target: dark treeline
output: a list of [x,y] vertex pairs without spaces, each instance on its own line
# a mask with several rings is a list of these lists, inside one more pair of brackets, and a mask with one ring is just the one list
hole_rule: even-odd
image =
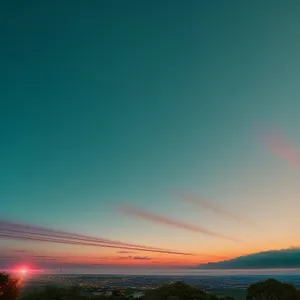
[[[133,290],[127,289],[122,292],[117,290],[110,296],[88,296],[81,293],[81,289],[76,287],[67,288],[63,288],[55,286],[48,286],[44,288],[24,293],[20,293],[20,284],[18,280],[4,273],[0,273],[0,300],[79,300],[130,300],[134,299]],[[155,289],[151,289],[146,291],[144,296],[143,296],[137,300],[237,300],[228,296],[219,297],[194,286],[189,285],[182,281],[179,281],[171,284],[163,284],[159,287]],[[246,296],[246,300],[300,300],[300,292],[293,285],[281,282],[274,279],[268,279],[250,285],[247,289]]]

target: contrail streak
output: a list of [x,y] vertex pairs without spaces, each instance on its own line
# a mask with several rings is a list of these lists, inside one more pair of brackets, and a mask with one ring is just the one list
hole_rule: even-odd
[[2,220],[0,223],[0,237],[5,238],[27,240],[47,242],[66,244],[88,246],[102,247],[119,249],[132,250],[151,252],[170,254],[187,255],[191,255],[193,254],[175,251],[144,246],[113,241],[111,240],[94,238],[87,236],[75,234],[70,233],[51,229],[41,228],[37,226],[32,226],[14,223]]
[[115,245],[119,245],[131,247],[145,248],[150,249],[160,250],[164,250],[164,249],[152,247],[148,247],[140,245],[120,242],[121,241],[115,241],[108,239],[91,237],[74,233],[71,233],[58,230],[35,226],[21,224],[15,223],[8,221],[0,221],[0,229],[4,229],[17,230],[22,233],[22,232],[40,235],[41,233],[45,236],[51,236],[55,235],[56,237],[69,238],[73,239],[74,240],[78,240],[92,242],[97,242],[110,244]]
[[149,252],[160,253],[171,254],[188,255],[192,255],[192,254],[173,251],[163,250],[157,250],[141,248],[136,248],[132,247],[132,248],[114,245],[104,244],[99,244],[84,242],[75,241],[69,240],[65,240],[53,238],[40,237],[32,236],[24,234],[10,233],[4,233],[0,232],[0,237],[4,237],[13,239],[26,240],[39,241],[56,243],[65,244],[75,245],[86,246],[91,246],[108,248],[123,249],[124,249]]

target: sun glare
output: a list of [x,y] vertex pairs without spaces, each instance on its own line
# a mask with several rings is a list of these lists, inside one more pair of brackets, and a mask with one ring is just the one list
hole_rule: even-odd
[[29,270],[28,268],[23,266],[24,267],[22,267],[15,269],[15,272],[20,274],[22,276],[26,276],[24,275],[28,274]]

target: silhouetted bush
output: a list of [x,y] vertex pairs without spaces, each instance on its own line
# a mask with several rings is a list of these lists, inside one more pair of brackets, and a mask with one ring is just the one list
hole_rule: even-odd
[[185,283],[181,281],[170,284],[166,284],[156,289],[152,290],[148,290],[143,298],[143,300],[209,300],[213,299],[212,296],[206,293],[202,290],[200,288],[194,287]]
[[20,291],[20,287],[19,280],[5,273],[0,273],[0,299],[3,300],[16,300],[19,295]]
[[274,279],[266,279],[268,280],[258,282],[249,286],[247,290],[247,300],[296,300],[300,299],[299,293],[293,285],[281,282]]

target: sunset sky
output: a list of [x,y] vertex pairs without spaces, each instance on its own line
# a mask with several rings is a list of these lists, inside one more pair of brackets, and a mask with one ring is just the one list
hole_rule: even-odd
[[[54,268],[62,266],[120,265],[159,266],[195,265],[265,250],[299,247],[300,175],[300,38],[300,1],[261,1],[139,0],[15,1],[0,2],[0,75],[0,205],[0,268],[8,268],[20,264],[28,264],[35,268]],[[124,248],[97,247],[88,245],[87,236],[130,244]],[[50,238],[41,238],[41,227],[65,232],[57,244],[53,242],[59,234],[53,231]],[[67,233],[81,235],[80,242],[65,241]],[[16,236],[17,231],[29,229],[23,225],[33,225],[32,232]],[[161,248],[162,252],[144,251],[145,247]]]

